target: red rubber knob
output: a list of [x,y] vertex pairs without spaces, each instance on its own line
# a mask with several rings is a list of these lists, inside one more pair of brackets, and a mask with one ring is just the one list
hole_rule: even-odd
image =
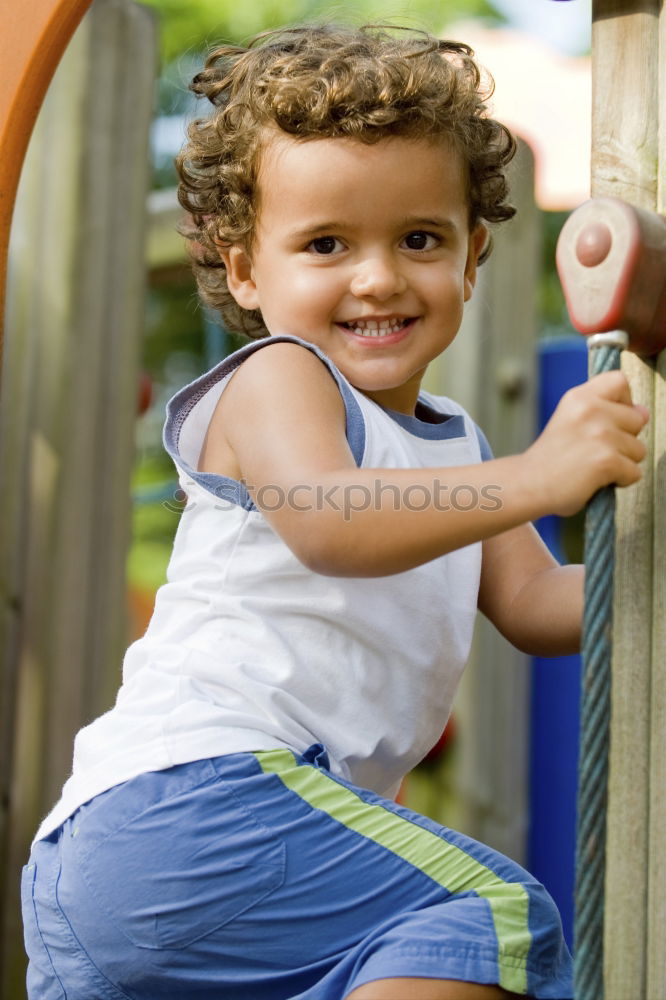
[[612,246],[612,233],[604,222],[591,223],[581,230],[576,243],[575,249],[576,255],[580,263],[587,267],[597,266],[605,260]]
[[556,253],[556,262],[572,324],[583,334],[621,329],[629,335],[631,349],[643,355],[654,355],[666,346],[666,219],[613,198],[597,198],[589,201],[572,213],[561,232]]

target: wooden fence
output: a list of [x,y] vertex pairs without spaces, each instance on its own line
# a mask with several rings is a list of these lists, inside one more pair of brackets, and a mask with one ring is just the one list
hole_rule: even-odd
[[0,570],[3,582],[3,610],[0,643],[3,658],[2,953],[2,995],[10,1000],[22,997],[23,961],[18,906],[18,876],[38,821],[57,798],[71,767],[73,735],[83,724],[110,706],[115,696],[125,639],[125,563],[130,535],[130,473],[133,460],[139,357],[143,318],[145,208],[149,176],[148,136],[156,70],[156,29],[149,10],[126,0],[96,0],[75,34],[53,80],[32,135],[15,208],[8,268],[6,330],[1,396],[0,467],[3,471],[0,520]]

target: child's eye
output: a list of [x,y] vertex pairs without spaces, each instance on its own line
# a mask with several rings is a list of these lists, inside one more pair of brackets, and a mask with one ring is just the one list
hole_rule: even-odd
[[430,250],[436,248],[440,242],[439,238],[432,234],[424,231],[415,231],[410,233],[404,238],[403,242],[407,249],[418,251]]
[[319,255],[330,255],[340,250],[343,246],[340,240],[331,236],[323,236],[315,239],[308,245],[307,249],[312,252]]

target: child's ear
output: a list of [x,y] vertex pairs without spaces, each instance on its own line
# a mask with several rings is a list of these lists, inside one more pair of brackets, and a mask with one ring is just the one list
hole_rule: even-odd
[[253,271],[251,259],[249,254],[241,245],[220,246],[220,255],[225,265],[227,276],[227,283],[229,290],[240,307],[244,309],[251,310],[259,308],[257,289],[253,277]]
[[475,228],[470,235],[468,245],[468,253],[465,267],[464,278],[464,302],[468,301],[471,297],[475,285],[478,259],[486,245],[488,240],[488,228],[480,222]]

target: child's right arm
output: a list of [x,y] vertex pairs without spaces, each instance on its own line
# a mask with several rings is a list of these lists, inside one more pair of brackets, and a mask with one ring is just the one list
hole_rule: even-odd
[[[620,372],[606,373],[567,393],[542,435],[525,453],[469,466],[435,469],[358,469],[345,438],[345,408],[334,381],[316,355],[298,345],[281,342],[250,356],[230,380],[212,419],[199,468],[244,479],[258,507],[298,558],[316,572],[328,575],[371,577],[400,572],[473,542],[480,541],[547,514],[568,515],[578,510],[597,489],[612,482],[625,487],[638,480],[645,447],[636,437],[648,419],[645,409],[633,405],[626,380]],[[467,509],[441,509],[442,488],[448,497],[456,486],[470,488],[480,498],[490,486],[495,501]],[[409,488],[418,487],[419,510],[395,501],[395,496],[409,497]],[[431,503],[423,508],[423,497],[430,496]]]

